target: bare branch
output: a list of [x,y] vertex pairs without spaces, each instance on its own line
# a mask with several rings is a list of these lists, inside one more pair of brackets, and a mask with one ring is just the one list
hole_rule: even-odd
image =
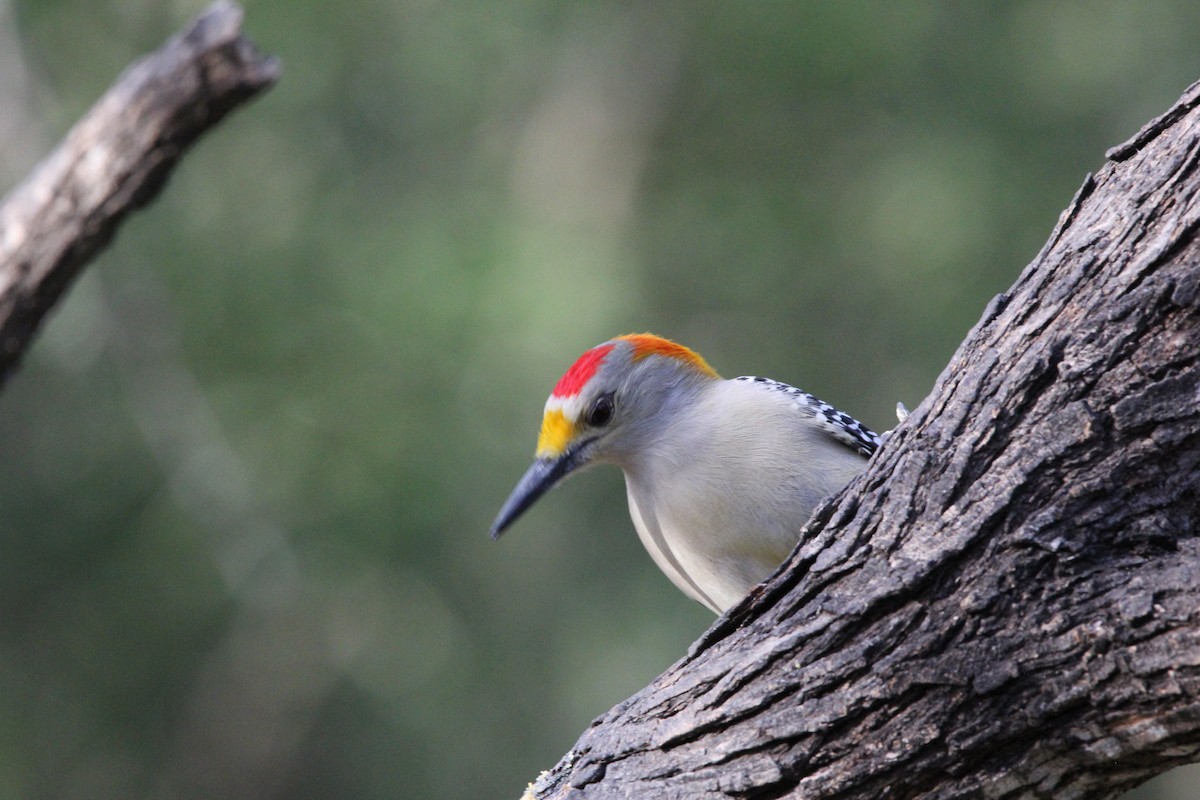
[[58,146],[0,205],[0,385],[9,376],[42,320],[84,266],[110,241],[126,214],[153,199],[190,144],[235,108],[271,86],[280,74],[277,60],[263,56],[241,34],[242,10],[232,2],[220,0],[159,49],[131,65]]

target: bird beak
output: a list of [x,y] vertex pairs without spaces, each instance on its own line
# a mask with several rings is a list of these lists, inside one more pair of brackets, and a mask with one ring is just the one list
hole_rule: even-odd
[[560,456],[554,457],[538,458],[528,469],[501,509],[492,526],[490,534],[493,540],[498,539],[506,529],[544,494],[569,474],[585,463],[584,447],[577,446],[569,449]]

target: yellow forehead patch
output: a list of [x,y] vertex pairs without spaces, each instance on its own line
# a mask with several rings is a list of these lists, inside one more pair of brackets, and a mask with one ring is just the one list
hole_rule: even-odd
[[561,409],[550,409],[545,412],[537,444],[536,456],[540,458],[557,457],[563,454],[575,435],[577,430],[576,424],[568,420]]

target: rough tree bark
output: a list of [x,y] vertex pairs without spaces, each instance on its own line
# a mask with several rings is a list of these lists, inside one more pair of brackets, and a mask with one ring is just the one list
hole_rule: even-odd
[[1200,753],[1200,251],[1196,236],[1200,213],[1200,88],[1198,83],[1168,112],[1108,154],[1109,162],[1081,188],[1044,248],[1009,292],[993,300],[927,398],[875,456],[862,477],[817,512],[789,562],[753,596],[719,620],[691,652],[648,687],[595,721],[558,765],[538,778],[527,798],[1109,798]]
[[279,72],[277,60],[260,55],[252,43],[240,34],[242,11],[235,3],[220,0],[161,48],[131,65],[35,171],[0,203],[0,385],[10,375],[43,319],[83,267],[109,242],[127,213],[153,200],[189,145],[233,110],[276,82]]

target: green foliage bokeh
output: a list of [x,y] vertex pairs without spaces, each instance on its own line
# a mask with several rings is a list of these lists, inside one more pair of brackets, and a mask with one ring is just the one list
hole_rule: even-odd
[[[569,747],[588,721],[641,687],[681,655],[712,619],[657,573],[632,534],[619,474],[597,469],[549,496],[497,545],[485,536],[491,518],[528,461],[546,391],[580,351],[617,333],[651,329],[695,347],[724,375],[763,374],[797,384],[883,430],[898,399],[915,407],[992,296],[1008,287],[1040,247],[1087,171],[1200,77],[1200,7],[1193,2],[933,3],[644,3],[245,0],[247,33],[284,64],[281,84],[197,145],[157,202],[135,217],[71,291],[0,398],[0,797],[40,798],[511,798]],[[156,46],[204,6],[191,0],[0,0],[8,80],[0,96],[0,178],[13,186],[134,57]]]

